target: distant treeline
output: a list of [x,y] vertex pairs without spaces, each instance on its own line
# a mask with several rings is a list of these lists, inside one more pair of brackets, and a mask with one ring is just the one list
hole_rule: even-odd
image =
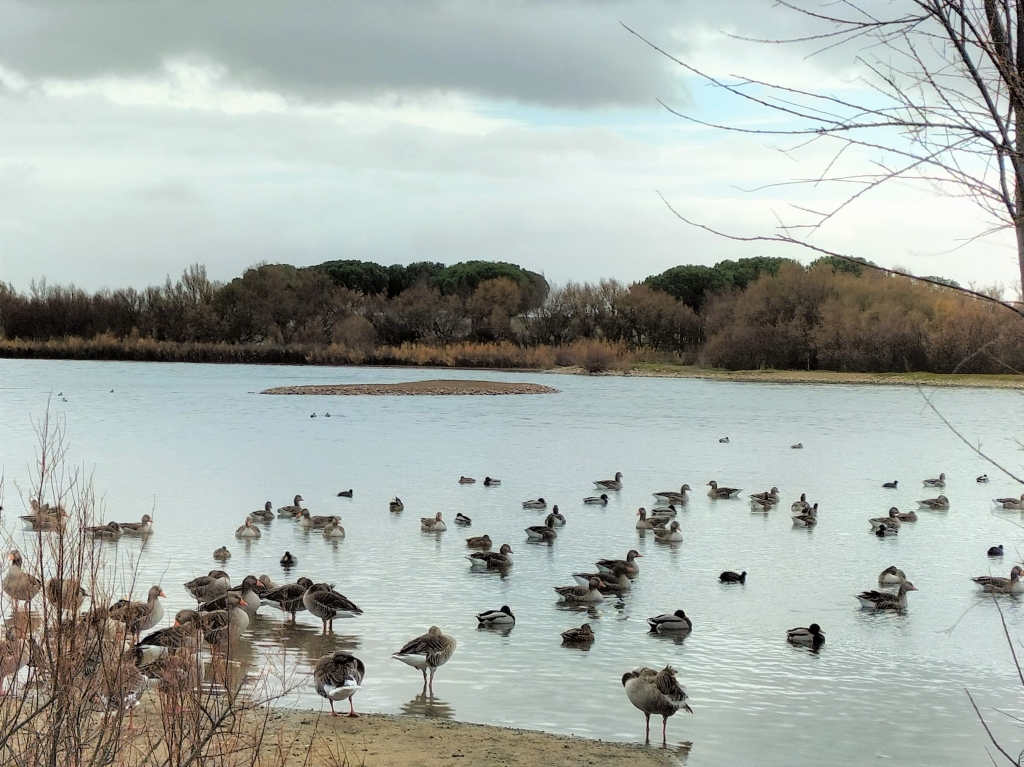
[[614,280],[551,287],[543,276],[510,263],[475,261],[449,265],[429,262],[388,266],[362,261],[333,261],[310,267],[259,264],[226,284],[210,281],[203,266],[193,265],[178,280],[140,290],[128,288],[90,293],[73,287],[34,282],[25,294],[0,281],[0,356],[24,356],[236,362],[441,364],[531,368],[574,363],[596,370],[635,356],[738,369],[775,368],[875,372],[1001,372],[1024,369],[1024,327],[1011,313],[943,286],[892,276],[842,260],[821,259],[806,267],[787,259],[760,257],[707,265],[682,265],[629,286]]

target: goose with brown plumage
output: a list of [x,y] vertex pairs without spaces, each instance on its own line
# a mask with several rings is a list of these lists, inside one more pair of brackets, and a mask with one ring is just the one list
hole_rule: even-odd
[[646,722],[645,742],[650,743],[649,728],[651,715],[661,715],[663,719],[663,744],[667,742],[666,737],[667,719],[680,710],[693,713],[686,701],[688,697],[682,686],[678,683],[676,672],[671,666],[667,666],[659,672],[647,667],[638,668],[623,675],[622,683],[628,698],[633,705],[644,713]]

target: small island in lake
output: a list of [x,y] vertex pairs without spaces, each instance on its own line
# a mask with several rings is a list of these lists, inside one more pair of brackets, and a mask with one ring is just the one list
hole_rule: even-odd
[[262,391],[261,394],[286,395],[483,395],[544,394],[558,393],[557,389],[532,383],[498,382],[490,381],[433,379],[422,381],[394,383],[304,385],[275,387]]

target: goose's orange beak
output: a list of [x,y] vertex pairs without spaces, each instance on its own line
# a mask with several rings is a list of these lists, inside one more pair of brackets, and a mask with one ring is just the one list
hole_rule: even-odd
[[243,599],[240,599],[238,603],[242,606],[247,606],[247,602]]

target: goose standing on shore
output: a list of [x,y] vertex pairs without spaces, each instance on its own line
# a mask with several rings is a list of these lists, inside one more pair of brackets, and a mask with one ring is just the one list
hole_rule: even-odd
[[909,581],[905,581],[900,585],[898,593],[882,592],[873,590],[860,593],[857,597],[862,607],[879,610],[890,610],[901,611],[907,607],[907,592],[919,590]]
[[252,518],[248,516],[244,524],[236,529],[235,534],[236,538],[247,540],[253,540],[261,538],[262,533],[259,528],[254,527]]
[[981,587],[985,593],[993,593],[1018,594],[1024,591],[1024,583],[1021,582],[1020,577],[1024,573],[1024,569],[1019,565],[1015,565],[1012,569],[1009,578],[994,576],[981,576],[970,579]]
[[678,492],[672,491],[665,491],[653,493],[656,498],[674,504],[684,505],[689,501],[687,494],[691,489],[688,484],[683,484]]
[[942,488],[946,488],[946,475],[941,472],[938,478],[928,479],[923,480],[923,487]]
[[273,521],[275,515],[272,509],[272,501],[266,501],[263,509],[250,512],[249,516],[253,518],[254,520],[265,523]]
[[298,516],[302,510],[301,504],[304,500],[301,495],[295,495],[293,501],[293,505],[277,508],[278,517],[285,518],[293,518]]
[[424,688],[433,697],[432,684],[436,669],[448,662],[457,648],[457,643],[454,637],[443,633],[437,626],[431,626],[426,634],[420,636],[410,641],[391,657],[423,672]]
[[644,713],[646,722],[645,743],[649,743],[650,716],[654,714],[663,716],[663,744],[667,743],[666,732],[668,718],[681,710],[693,713],[686,701],[688,697],[683,688],[677,681],[675,670],[671,666],[667,666],[659,672],[647,667],[638,668],[623,675],[622,681],[627,697],[633,705]]
[[348,700],[350,704],[349,717],[357,717],[352,699],[361,686],[365,673],[365,666],[360,659],[344,651],[337,651],[320,658],[312,672],[316,691],[322,697],[329,700],[332,718],[337,716],[334,707],[334,702]]
[[651,631],[660,633],[664,632],[687,633],[692,632],[692,620],[687,616],[683,610],[677,610],[673,613],[660,615],[646,619]]
[[442,518],[442,512],[437,512],[435,518],[421,518],[421,529],[423,532],[434,533],[438,533],[446,531],[447,527]]
[[601,489],[617,491],[622,489],[623,485],[622,481],[623,475],[621,472],[616,472],[614,479],[594,481],[594,485]]
[[333,632],[333,620],[337,618],[349,618],[362,615],[363,611],[349,599],[335,590],[332,584],[322,583],[317,583],[307,589],[302,598],[304,605],[309,612],[323,622],[323,636]]
[[489,610],[476,615],[478,622],[478,627],[486,627],[499,626],[503,627],[514,626],[516,621],[515,617],[507,605],[497,610]]
[[123,623],[138,643],[141,632],[155,627],[163,619],[164,609],[159,599],[166,596],[159,585],[154,585],[149,589],[146,602],[134,602],[121,599],[110,608],[109,617],[114,620]]
[[708,492],[708,497],[714,499],[727,499],[737,497],[743,490],[739,488],[719,487],[717,481],[713,480],[707,484],[711,488]]
[[43,586],[42,582],[34,575],[24,572],[22,556],[18,550],[12,550],[7,557],[10,564],[9,568],[2,580],[2,591],[12,599],[16,610],[18,602],[29,602],[39,593]]

